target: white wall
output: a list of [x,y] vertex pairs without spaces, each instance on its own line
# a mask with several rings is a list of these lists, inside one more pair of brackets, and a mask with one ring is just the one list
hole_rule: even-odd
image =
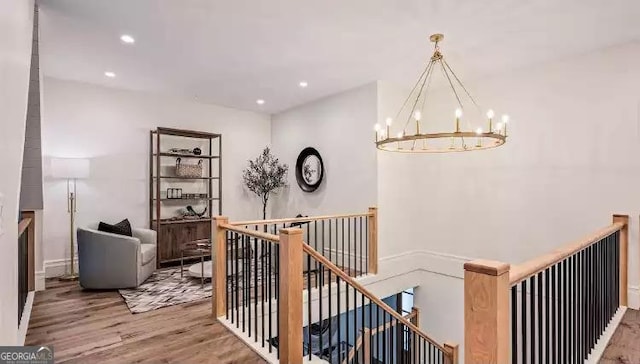
[[259,200],[245,192],[241,182],[241,176],[248,160],[256,156],[270,141],[270,117],[267,115],[141,93],[108,88],[46,77],[43,84],[44,99],[42,132],[45,173],[44,260],[49,261],[68,258],[69,218],[66,208],[66,182],[48,177],[48,160],[52,157],[86,157],[91,159],[91,177],[78,182],[78,204],[77,225],[81,226],[102,220],[116,222],[127,216],[134,226],[148,226],[149,152],[149,131],[159,126],[219,133],[223,134],[223,213],[233,219],[254,219],[262,216]]
[[[379,152],[378,161],[381,257],[414,250],[427,250],[466,256],[499,260],[516,264],[578,239],[609,224],[613,213],[629,214],[631,218],[630,243],[630,305],[637,307],[640,270],[638,244],[638,216],[640,212],[640,142],[639,114],[640,100],[640,43],[633,43],[468,83],[483,104],[508,113],[512,116],[507,144],[500,148],[480,152],[426,155],[404,155]],[[460,338],[461,325],[450,325],[450,333],[443,333],[447,313],[455,308],[461,316],[462,285],[451,281],[450,286],[452,301],[432,300],[440,294],[430,288],[443,286],[434,277],[426,277],[416,296],[416,304],[429,312],[422,317],[424,327],[444,338]],[[379,110],[379,119],[396,111],[404,90],[381,82]],[[452,127],[453,100],[438,93],[435,99],[437,107],[431,112]],[[458,265],[456,276],[462,274],[462,265]]]
[[0,19],[0,219],[0,290],[0,345],[16,345],[18,340],[17,299],[17,231],[18,203],[22,164],[31,53],[34,2],[22,0],[3,0],[1,4]]
[[[289,165],[288,186],[272,202],[272,217],[289,217],[301,213],[305,215],[332,214],[366,211],[368,207],[375,205],[377,197],[376,162],[375,148],[371,148],[373,139],[373,131],[372,126],[377,118],[377,84],[373,83],[306,104],[273,116],[272,121],[272,144],[274,153],[284,162]],[[295,165],[298,155],[304,148],[310,146],[318,150],[322,157],[325,170],[324,180],[318,190],[308,193],[301,190],[297,184],[295,176]]]

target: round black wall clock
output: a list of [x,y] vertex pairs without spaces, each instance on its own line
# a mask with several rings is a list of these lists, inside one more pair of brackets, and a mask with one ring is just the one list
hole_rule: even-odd
[[313,192],[321,185],[324,175],[324,168],[322,159],[318,151],[311,147],[304,148],[299,155],[296,162],[296,180],[301,189],[306,192]]

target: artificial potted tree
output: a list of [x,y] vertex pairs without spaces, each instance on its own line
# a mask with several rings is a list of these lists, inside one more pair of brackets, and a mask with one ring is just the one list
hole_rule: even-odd
[[269,199],[271,194],[276,193],[281,188],[286,186],[286,182],[288,169],[288,165],[279,163],[279,159],[272,154],[269,147],[265,147],[261,154],[254,160],[249,160],[249,165],[243,172],[243,181],[248,190],[256,194],[261,200],[263,208],[263,219],[266,219],[266,212]]

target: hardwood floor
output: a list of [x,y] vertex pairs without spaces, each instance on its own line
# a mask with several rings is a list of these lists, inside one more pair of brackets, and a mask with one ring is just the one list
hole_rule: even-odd
[[623,317],[623,319],[611,339],[600,361],[601,364],[635,364],[640,363],[640,311],[628,309]]
[[47,290],[36,293],[25,345],[53,345],[56,362],[81,363],[139,363],[143,362],[164,363],[264,363],[266,362],[211,316],[211,304],[209,300],[169,307],[135,315],[131,314],[117,291],[83,291],[76,282],[62,282],[55,280],[47,280]]

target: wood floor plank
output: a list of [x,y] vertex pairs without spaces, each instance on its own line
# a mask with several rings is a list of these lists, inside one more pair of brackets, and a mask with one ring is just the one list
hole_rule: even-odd
[[265,361],[210,315],[211,302],[207,300],[172,306],[140,314],[131,314],[122,298],[117,291],[98,291],[84,290],[75,282],[63,282],[56,280],[47,280],[47,290],[36,292],[25,345],[53,345],[56,362],[79,363],[199,363],[265,363]]
[[631,364],[640,363],[640,311],[627,309],[623,318],[610,340],[599,363],[606,364],[612,363],[621,364]]

